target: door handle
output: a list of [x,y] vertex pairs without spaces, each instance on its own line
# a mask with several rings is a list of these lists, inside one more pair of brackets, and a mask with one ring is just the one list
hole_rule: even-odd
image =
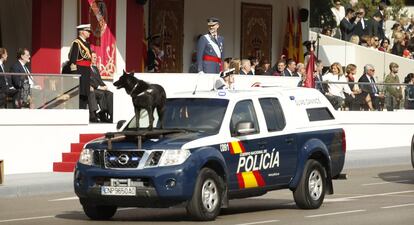
[[294,139],[292,138],[286,138],[285,141],[287,144],[292,144],[294,141]]

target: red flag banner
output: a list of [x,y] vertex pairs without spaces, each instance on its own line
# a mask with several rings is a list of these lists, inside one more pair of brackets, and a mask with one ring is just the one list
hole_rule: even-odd
[[297,24],[296,41],[296,51],[297,55],[296,60],[297,58],[297,62],[304,63],[304,55],[302,43],[302,33],[301,22],[300,15],[298,12]]
[[81,19],[82,23],[91,23],[92,34],[89,40],[91,44],[91,49],[97,53],[98,60],[97,61],[97,66],[103,79],[112,79],[116,71],[116,1],[108,0],[82,0],[81,11]]
[[314,72],[315,70],[315,62],[316,58],[314,54],[313,50],[312,50],[309,55],[309,58],[308,63],[306,69],[306,79],[304,82],[304,87],[313,88],[315,88]]

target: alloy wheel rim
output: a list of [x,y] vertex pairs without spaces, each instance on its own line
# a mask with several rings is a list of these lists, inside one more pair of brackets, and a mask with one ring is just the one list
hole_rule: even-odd
[[205,180],[202,186],[202,191],[201,196],[203,205],[205,209],[209,212],[211,212],[215,210],[217,206],[219,198],[218,193],[217,186],[215,182],[211,179],[206,179],[208,180]]
[[321,173],[317,170],[315,168],[310,174],[309,178],[308,187],[309,193],[312,199],[316,201],[317,199],[318,201],[321,196],[323,191],[323,185]]

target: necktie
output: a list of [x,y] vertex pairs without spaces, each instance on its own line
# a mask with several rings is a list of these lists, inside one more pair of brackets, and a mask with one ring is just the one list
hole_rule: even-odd
[[[6,86],[8,86],[8,83],[6,75],[3,76],[3,77],[5,81]],[[4,67],[3,64],[0,64],[1,70],[2,68],[3,73],[5,73]]]
[[375,81],[373,77],[371,77],[370,80],[371,80],[371,84],[373,92],[374,93],[376,94],[377,93],[377,89],[375,83]]

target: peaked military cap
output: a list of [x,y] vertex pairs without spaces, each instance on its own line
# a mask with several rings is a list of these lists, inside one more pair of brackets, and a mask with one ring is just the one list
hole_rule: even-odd
[[209,26],[212,26],[218,23],[220,23],[220,20],[219,19],[214,17],[211,17],[207,19],[207,22]]

